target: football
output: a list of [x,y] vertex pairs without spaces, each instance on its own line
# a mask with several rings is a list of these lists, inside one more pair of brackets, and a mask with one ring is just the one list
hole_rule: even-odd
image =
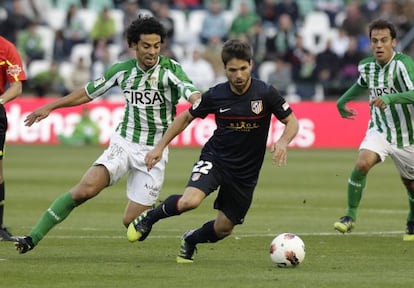
[[301,238],[295,234],[291,233],[283,233],[276,236],[272,241],[270,245],[270,256],[273,263],[282,268],[285,267],[296,267],[304,261],[305,257],[305,245]]

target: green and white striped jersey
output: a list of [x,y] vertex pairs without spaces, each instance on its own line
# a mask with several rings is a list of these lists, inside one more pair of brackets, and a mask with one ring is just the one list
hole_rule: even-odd
[[[396,52],[388,63],[383,66],[377,64],[374,57],[369,57],[361,60],[358,67],[360,74],[358,84],[369,89],[369,96],[370,100],[386,94],[406,92],[410,90],[414,90],[414,63],[411,57],[402,53]],[[414,144],[414,104],[390,104],[385,110],[371,105],[370,110],[371,118],[369,122],[369,128],[374,128],[385,136],[388,142],[399,147],[409,146]]]
[[160,56],[157,64],[148,71],[144,71],[138,67],[137,60],[133,59],[111,65],[101,78],[95,80],[88,83],[85,88],[88,95],[93,99],[102,95],[111,88],[118,85],[122,91],[126,101],[124,115],[122,120],[116,128],[116,132],[127,140],[135,143],[139,143],[151,146],[158,142],[174,118],[176,113],[176,106],[181,96],[188,100],[193,93],[197,91],[192,82],[187,76],[178,62],[166,57]]

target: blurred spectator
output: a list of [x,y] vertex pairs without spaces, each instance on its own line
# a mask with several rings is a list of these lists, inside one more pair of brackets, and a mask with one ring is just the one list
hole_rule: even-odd
[[290,63],[286,62],[282,57],[276,57],[275,62],[275,71],[269,75],[268,83],[272,85],[277,89],[278,89],[282,96],[286,96],[289,86],[291,86],[293,82],[292,81],[292,74],[291,67]]
[[258,15],[255,10],[250,10],[250,9],[247,3],[242,1],[239,5],[239,9],[237,14],[233,20],[230,27],[229,32],[229,38],[239,38],[240,36],[247,35],[252,26],[260,19]]
[[187,55],[181,62],[182,67],[190,79],[192,79],[194,85],[201,91],[205,91],[214,84],[215,80],[215,73],[211,63],[206,60],[203,55],[205,51],[205,47],[199,45],[192,48],[188,49]]
[[124,12],[123,25],[125,27],[129,27],[129,26],[132,22],[134,20],[137,18],[140,12],[140,7],[137,2],[136,0],[126,0],[128,1],[124,1],[122,5],[122,11]]
[[55,34],[53,46],[53,55],[52,57],[54,61],[61,62],[67,60],[70,55],[69,56],[68,51],[64,50],[66,49],[65,45],[65,39],[63,35],[63,30],[59,29],[55,31]]
[[257,70],[258,64],[265,60],[267,50],[266,43],[267,38],[266,37],[265,32],[263,28],[262,22],[259,20],[257,20],[245,36],[241,38],[248,42],[251,46],[253,50],[253,59],[255,63],[255,65],[253,65],[253,74]]
[[340,62],[340,67],[339,78],[342,86],[349,87],[350,84],[355,82],[359,74],[358,69],[358,65],[361,60],[366,56],[358,50],[358,42],[356,37],[350,37],[350,40],[348,49],[345,53]]
[[8,14],[6,19],[0,25],[0,34],[12,43],[16,43],[17,39],[17,35],[19,31],[26,29],[31,22],[32,22],[30,18],[25,14],[24,9],[22,4],[22,0],[13,0],[10,10],[7,11]]
[[111,15],[109,10],[108,8],[104,8],[99,14],[94,24],[90,33],[90,39],[95,43],[99,40],[104,39],[109,43],[113,43],[115,39],[116,33],[116,25],[115,21]]
[[48,23],[46,17],[49,15],[48,12],[51,8],[51,4],[47,1],[43,0],[24,0],[26,1],[21,1],[22,7],[23,12],[24,11],[25,15],[29,17],[30,19],[38,24],[42,24],[45,25]]
[[324,95],[329,94],[332,87],[336,85],[336,81],[338,72],[340,67],[340,58],[332,49],[332,41],[330,38],[327,42],[327,46],[326,50],[316,55],[316,70],[317,80],[322,86],[324,90]]
[[214,72],[216,76],[216,81],[219,82],[225,79],[221,57],[221,51],[223,44],[224,43],[217,38],[212,38],[209,43],[205,46],[204,58],[211,63],[212,66],[214,70]]
[[297,32],[295,27],[292,21],[290,16],[287,14],[281,14],[278,20],[277,31],[274,40],[274,50],[277,55],[284,57],[293,49],[296,41],[296,36]]
[[272,28],[276,29],[276,22],[277,16],[276,5],[274,0],[264,0],[259,2],[256,9],[257,13],[261,20],[264,28]]
[[51,96],[56,97],[56,96],[60,97],[66,95],[69,91],[66,89],[64,80],[59,71],[59,63],[54,61],[51,64],[49,68],[45,70],[38,73],[32,77],[29,82],[29,87],[35,92],[38,97],[42,97]]
[[17,35],[17,41],[16,46],[20,53],[22,58],[26,65],[30,65],[33,60],[39,60],[44,58],[45,51],[44,50],[41,36],[37,32],[37,24],[31,21],[28,25],[27,29],[19,31]]
[[239,13],[241,3],[244,3],[247,7],[249,12],[250,11],[256,11],[256,1],[252,0],[228,0],[226,6],[222,6],[227,10],[233,11],[231,12],[235,14]]
[[65,43],[64,48],[64,54],[68,56],[71,54],[72,49],[74,45],[82,43],[86,43],[87,39],[87,32],[84,26],[84,24],[78,13],[78,9],[76,5],[71,5],[67,11],[66,16],[65,22],[62,31],[63,31],[64,43]]
[[366,17],[362,14],[360,7],[357,2],[350,2],[346,7],[346,12],[345,17],[342,24],[343,29],[344,29],[348,36],[353,36],[357,37],[362,34],[365,33],[365,28],[368,24]]
[[337,16],[343,9],[345,7],[344,0],[317,0],[315,6],[318,10],[325,12],[328,16],[330,21],[330,25],[331,27],[335,27],[336,25],[335,21]]
[[223,42],[227,39],[228,35],[228,31],[225,17],[223,13],[222,3],[218,0],[212,0],[208,8],[208,10],[203,20],[201,29],[200,34],[200,39],[201,43],[206,44],[212,42],[216,42],[218,41]]
[[65,83],[66,88],[71,91],[77,90],[79,88],[84,87],[85,84],[92,79],[91,77],[91,73],[90,69],[85,63],[85,61],[83,57],[79,57],[74,65],[73,72],[72,70],[68,77],[65,77],[66,82]]
[[376,18],[379,18],[387,20],[391,22],[396,26],[397,30],[397,34],[400,37],[406,34],[412,27],[412,15],[408,16],[404,11],[410,11],[410,5],[413,5],[413,1],[409,0],[394,1],[388,0],[383,0],[379,6],[378,13],[376,13]]
[[368,22],[369,22],[375,19],[380,3],[378,0],[364,0],[366,1],[362,1],[362,2],[360,5],[361,12],[366,16]]
[[161,1],[160,2],[158,8],[158,10],[154,13],[156,18],[160,21],[166,31],[167,35],[167,39],[165,39],[169,42],[171,42],[174,36],[174,20],[171,18],[170,13],[170,9],[168,3]]
[[303,37],[297,34],[294,48],[285,56],[285,59],[291,63],[292,75],[292,79],[295,84],[296,88],[296,92],[302,100],[310,100],[315,93],[316,73],[316,61],[315,56],[311,54],[311,52],[304,48],[303,41]]
[[331,49],[340,57],[342,57],[347,49],[348,49],[349,42],[349,38],[345,30],[341,27],[340,26],[337,30],[337,34],[334,38],[334,41],[331,42]]
[[285,14],[289,15],[294,26],[296,27],[300,19],[300,13],[298,5],[295,0],[281,0],[276,6],[276,20],[277,22],[280,16]]
[[80,146],[89,145],[95,145],[99,144],[100,129],[97,123],[90,118],[90,112],[89,108],[85,107],[82,111],[81,118],[79,122],[75,125],[73,133],[69,136],[59,135],[58,136],[60,143],[70,145]]
[[96,79],[106,71],[112,63],[113,62],[111,56],[109,48],[106,39],[100,39],[96,41],[96,44],[94,49],[93,49],[91,57],[92,59],[92,79]]
[[307,101],[312,100],[315,93],[315,84],[317,80],[316,69],[316,63],[315,56],[309,51],[305,50],[303,55],[301,61],[292,66],[292,79],[294,80],[296,88],[296,93],[300,96],[301,100]]

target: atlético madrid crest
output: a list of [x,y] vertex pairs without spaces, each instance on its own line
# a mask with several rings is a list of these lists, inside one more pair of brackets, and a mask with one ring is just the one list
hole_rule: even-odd
[[260,114],[260,113],[263,109],[263,107],[262,100],[254,100],[256,101],[251,101],[251,108],[252,112],[256,114]]

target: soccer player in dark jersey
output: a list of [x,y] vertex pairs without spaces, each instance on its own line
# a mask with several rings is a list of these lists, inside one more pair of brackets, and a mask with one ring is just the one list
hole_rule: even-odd
[[5,189],[3,170],[3,161],[5,141],[6,133],[8,125],[6,112],[3,105],[11,101],[22,93],[22,81],[26,80],[26,77],[21,58],[14,44],[10,42],[6,39],[0,36],[0,240],[11,240],[11,235],[4,225],[3,221],[4,215]]
[[210,114],[215,114],[217,128],[212,136],[204,146],[198,161],[194,164],[191,175],[183,195],[172,195],[154,209],[146,211],[128,226],[127,237],[131,242],[144,240],[150,232],[154,223],[161,219],[179,214],[198,207],[204,199],[218,188],[218,193],[214,206],[218,211],[216,219],[207,222],[198,229],[187,231],[182,238],[180,251],[176,259],[178,263],[193,263],[193,256],[197,243],[214,243],[230,235],[235,225],[242,224],[250,206],[264,158],[271,116],[275,115],[285,126],[281,137],[272,145],[273,161],[280,166],[286,164],[288,145],[298,132],[298,122],[289,105],[274,87],[251,77],[252,65],[252,50],[248,44],[239,40],[229,40],[223,46],[221,56],[228,81],[217,85],[203,94],[200,103],[195,104],[176,118],[163,137],[156,145],[153,150],[147,153],[145,160],[149,170],[153,169],[161,158],[163,151],[171,140],[188,126],[195,117],[203,118]]
[[366,179],[369,172],[376,165],[383,162],[388,156],[392,158],[407,192],[409,209],[406,221],[406,232],[402,239],[406,241],[414,241],[414,62],[411,57],[395,50],[397,43],[397,34],[395,26],[387,20],[379,19],[372,22],[369,27],[370,44],[373,55],[360,61],[359,66],[360,75],[356,83],[347,90],[337,101],[338,110],[343,118],[350,119],[356,117],[356,112],[346,107],[346,103],[360,96],[369,93],[371,119],[370,119],[365,137],[360,145],[357,160],[348,180],[347,189],[347,207],[346,214],[334,223],[334,228],[341,233],[351,232],[355,225],[359,206],[366,184]]
[[157,169],[147,171],[144,159],[147,152],[159,141],[169,125],[173,121],[180,96],[193,103],[200,97],[200,93],[194,86],[183,70],[180,64],[173,60],[160,54],[162,44],[166,35],[163,26],[156,18],[143,16],[133,21],[126,31],[126,36],[129,46],[135,51],[136,57],[114,64],[107,69],[101,77],[87,83],[85,87],[74,91],[68,95],[47,104],[30,113],[25,120],[25,124],[29,126],[47,117],[53,110],[64,107],[75,106],[87,103],[102,95],[112,87],[117,86],[121,88],[125,99],[124,115],[115,132],[111,137],[109,146],[85,173],[79,182],[68,191],[59,196],[43,214],[27,236],[15,237],[16,247],[19,253],[25,253],[33,249],[53,227],[60,223],[78,206],[99,194],[103,189],[116,183],[124,176],[128,174],[126,192],[128,199],[123,218],[123,223],[125,227],[144,211],[151,207],[156,203],[164,178],[164,172],[167,161],[168,151],[164,153]]

